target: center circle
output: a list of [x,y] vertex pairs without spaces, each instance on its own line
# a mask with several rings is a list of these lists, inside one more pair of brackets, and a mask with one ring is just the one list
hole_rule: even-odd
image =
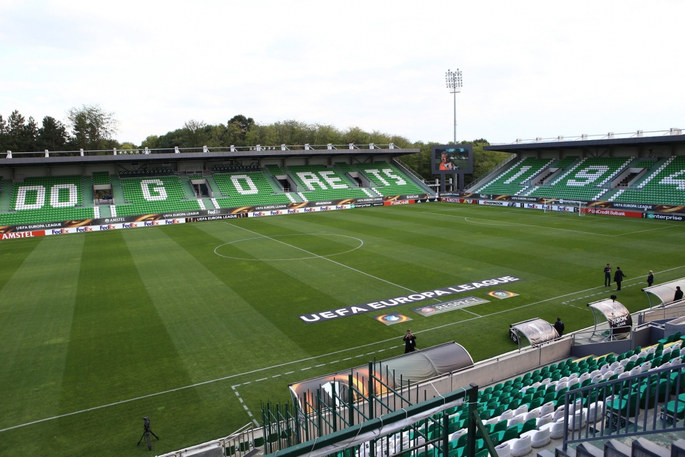
[[[361,239],[347,235],[322,233],[320,234],[296,234],[265,236],[257,236],[233,241],[216,246],[213,253],[223,258],[247,261],[283,261],[304,260],[320,258],[327,258],[352,252],[362,247],[364,243]],[[230,251],[230,248],[242,243],[255,243],[255,251],[264,250],[266,242],[272,242],[271,247],[276,246],[283,247],[300,255],[294,254],[291,256],[283,255],[247,257],[228,253],[222,253],[221,250]],[[341,246],[341,250],[332,252],[318,253],[313,251],[317,246],[308,248],[306,240],[302,244],[301,237],[310,237],[314,238],[319,242],[323,236],[329,239],[337,238],[349,244],[346,246]],[[301,238],[297,244],[289,243],[286,238]]]

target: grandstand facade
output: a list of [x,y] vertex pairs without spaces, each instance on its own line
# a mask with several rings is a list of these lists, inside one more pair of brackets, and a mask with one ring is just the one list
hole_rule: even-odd
[[574,203],[582,205],[583,211],[591,213],[657,218],[685,221],[685,137],[679,129],[672,129],[661,136],[645,136],[640,132],[625,138],[617,138],[611,134],[599,139],[582,138],[571,140],[561,138],[551,141],[518,142],[513,144],[486,146],[488,150],[512,153],[511,160],[468,188],[464,197],[480,200],[505,202],[511,206],[537,207]]
[[4,238],[112,229],[214,219],[294,213],[431,200],[437,195],[398,160],[403,155],[417,153],[417,149],[396,148],[393,144],[360,146],[349,144],[342,146],[328,145],[317,147],[309,145],[268,147],[264,146],[159,150],[132,150],[5,153],[0,170],[0,231]]
[[109,151],[7,152],[0,161],[0,229],[3,239],[227,218],[272,215],[435,200],[441,197],[448,201],[501,205],[685,221],[685,137],[680,130],[673,129],[665,135],[616,138],[609,134],[606,138],[523,142],[485,147],[490,150],[511,153],[510,159],[460,194],[438,194],[401,163],[402,155],[418,153],[419,149],[402,149],[392,145],[330,145],[265,146],[214,148],[113,150]]

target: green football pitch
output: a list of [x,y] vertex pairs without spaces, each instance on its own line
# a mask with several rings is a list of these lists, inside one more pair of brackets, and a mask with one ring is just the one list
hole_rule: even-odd
[[[145,446],[135,447],[142,432],[142,416],[149,416],[160,441],[152,443],[157,454],[221,437],[261,417],[262,402],[288,403],[287,384],[403,353],[402,336],[409,326],[417,335],[419,348],[457,340],[478,361],[517,348],[508,338],[508,324],[537,316],[553,322],[557,315],[564,319],[567,332],[590,326],[594,321],[586,304],[614,293],[603,286],[603,265],[620,266],[628,275],[618,299],[634,312],[649,304],[643,292],[647,270],[654,269],[657,283],[685,276],[683,225],[650,220],[564,214],[506,208],[435,203],[220,221],[5,241],[0,243],[0,455],[105,456],[149,455]],[[515,276],[520,281],[443,297],[443,301],[470,296],[488,300],[483,304],[426,317],[411,310],[437,300],[406,304],[308,324],[299,316],[505,276]],[[412,320],[398,325],[385,325],[373,317],[396,312]],[[499,288],[513,293],[511,298],[497,299],[487,294]]]

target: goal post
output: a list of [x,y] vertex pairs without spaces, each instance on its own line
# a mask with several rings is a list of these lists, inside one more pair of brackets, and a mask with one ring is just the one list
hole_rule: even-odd
[[564,200],[559,201],[560,205],[572,208],[571,213],[577,213],[578,216],[584,216],[586,213],[585,209],[586,207],[586,201],[570,200]]

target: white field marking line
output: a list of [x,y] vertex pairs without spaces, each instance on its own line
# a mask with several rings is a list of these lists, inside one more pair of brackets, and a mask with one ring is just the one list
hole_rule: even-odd
[[[621,236],[629,235],[646,232],[663,230],[670,227],[662,227],[615,234],[608,234],[600,232],[590,232],[586,231],[563,228],[538,225],[524,224],[513,222],[509,222],[499,223],[494,221],[490,222],[489,220],[485,219],[489,223],[484,223],[469,217],[463,217],[465,221],[474,224],[490,226],[514,226],[529,227],[537,229],[546,230],[563,231],[573,233],[607,237],[611,238]],[[459,217],[461,216],[444,215],[450,217]]]
[[[575,301],[579,301],[588,299],[604,295],[605,297],[608,292],[614,292],[616,291],[612,288],[607,289],[606,287],[598,286],[596,287],[602,287],[604,290],[591,294],[575,298],[565,301],[561,302],[561,304],[568,304]],[[622,286],[624,287],[622,288],[639,286],[639,283],[645,281],[637,278],[632,278],[623,282],[629,283]],[[683,268],[683,266],[678,266],[669,269],[663,270],[656,272],[657,275],[677,270]],[[630,284],[631,282],[635,282],[634,284]],[[573,304],[568,306],[574,306]]]
[[[242,382],[231,386],[232,390],[236,390],[237,388],[247,386],[253,383],[261,382],[280,377],[287,374],[292,374],[296,371],[289,371],[285,373],[272,375],[271,378],[264,377],[259,379]],[[355,358],[359,358],[371,356],[384,352],[387,350],[396,350],[404,347],[400,345],[398,346],[392,346],[388,348],[382,348],[375,351],[364,353],[360,353],[346,359],[341,359],[344,360],[350,360]],[[311,369],[325,367],[323,366],[334,365],[341,362],[341,360],[333,360],[331,361],[301,368],[300,371],[307,371]]]
[[[664,230],[672,228],[669,226],[659,227],[616,234],[609,234],[570,229],[537,225],[525,224],[514,222],[503,222],[493,221],[486,219],[471,218],[467,216],[455,215],[437,212],[429,212],[432,214],[439,215],[447,217],[462,218],[467,222],[474,224],[490,226],[515,226],[530,227],[538,229],[545,229],[570,232],[574,233],[596,235],[613,238],[614,237],[630,235],[647,232]],[[481,221],[488,221],[486,222],[479,222]]]
[[638,230],[630,232],[626,232],[621,234],[615,235],[613,236],[618,236],[631,235],[641,233],[656,231],[668,229],[672,228],[669,226],[665,226],[663,227],[654,228],[652,229]]
[[[600,291],[562,302],[562,304],[575,307],[579,309],[585,308],[567,304],[572,301],[582,300],[602,295],[607,295],[604,286],[595,286],[595,287],[550,298],[540,301],[498,311],[484,315],[479,315],[465,309],[460,309],[476,316],[471,318],[461,320],[417,332],[415,333],[422,333],[450,326],[455,324],[472,321],[478,319],[492,316],[550,301],[556,300],[563,297],[570,296],[599,289]],[[367,357],[383,351],[397,348],[402,346],[395,346],[366,353],[360,353],[354,356],[343,358],[342,361],[348,361],[354,358],[363,357]],[[314,366],[303,367],[299,370],[304,371],[340,362],[336,360],[330,362],[318,364]],[[682,268],[684,266],[680,266],[658,272],[656,274],[660,274]],[[246,381],[246,382],[232,386],[234,388],[248,385],[253,381]],[[623,287],[633,287],[639,284],[628,284]],[[379,344],[395,339],[393,338],[378,342]],[[268,378],[262,378],[253,382],[265,381]],[[324,354],[317,357],[324,357]]]
[[461,310],[466,312],[475,316],[482,317],[482,316],[474,312],[469,310],[466,308],[461,308]]
[[[561,231],[582,234],[594,235],[598,235],[608,237],[612,237],[614,236],[602,233],[592,232],[562,228],[528,224],[524,224],[513,222],[507,222],[501,223],[493,221],[490,224],[490,221],[486,219],[487,223],[483,223],[473,218],[463,217],[466,222],[479,225],[509,227],[513,226],[528,227],[543,230],[548,230]],[[457,216],[447,215],[450,217],[459,217]]]
[[[350,351],[356,351],[363,348],[379,344],[384,344],[397,338],[388,338],[388,339],[376,342],[369,343],[355,347],[340,350],[296,360],[244,372],[204,381],[175,388],[144,395],[106,404],[36,420],[13,426],[0,429],[0,433],[62,418],[107,408],[167,394],[211,384],[242,376],[249,375],[282,367],[320,358],[343,353]],[[343,359],[343,361],[362,356],[365,354],[360,354],[355,356]],[[284,374],[291,374],[296,371],[289,371]],[[248,381],[242,384],[248,384],[255,381]]]
[[[193,384],[123,400],[50,417],[37,420],[1,429],[0,433],[40,423],[80,414],[136,401],[153,397],[210,384],[242,376],[278,368],[347,352],[379,344],[383,344],[396,339],[396,337],[387,339],[358,346],[309,357],[297,360],[260,368],[245,372],[226,376]],[[523,305],[518,306],[484,315],[453,322],[415,332],[418,334],[437,330],[458,324],[505,313],[511,311],[520,309],[555,300],[598,289],[603,290],[605,286],[597,286],[595,287],[554,297]],[[685,264],[656,273],[659,274],[676,270],[683,268]],[[344,362],[366,354],[361,354],[340,359]],[[293,374],[295,371],[289,371],[284,374]],[[246,381],[243,385],[249,384],[252,381]]]
[[235,386],[231,386],[235,394],[243,408],[252,421],[255,425],[255,426],[259,427],[259,424],[254,416],[242,398]]
[[[575,295],[581,293],[596,290],[603,290],[605,286],[597,286],[595,287],[565,294],[555,297],[551,297],[546,299],[498,311],[478,317],[475,317],[449,323],[421,331],[424,332],[436,330],[458,324],[472,321],[477,319],[490,317],[508,312],[513,310],[517,310],[544,303]],[[659,273],[677,270],[685,267],[685,265],[681,265],[664,271]],[[632,279],[629,281],[624,282],[639,281],[636,279]],[[626,287],[630,287],[631,285],[627,283]],[[631,286],[637,285],[635,283]]]
[[[316,254],[303,248],[298,247],[285,242],[266,235],[264,235],[246,228],[226,222],[226,224],[270,240],[284,245],[294,249],[302,251],[312,257],[328,261],[339,266],[353,271],[362,275],[404,290],[414,293],[418,293],[418,291],[414,290],[382,278],[373,275],[355,268],[336,261],[332,259]],[[436,297],[433,301],[439,301]]]
[[[310,257],[288,258],[257,258],[237,257],[224,255],[218,252],[221,247],[238,243],[244,241],[248,241],[256,239],[264,239],[262,235],[234,241],[215,246],[214,254],[220,257],[230,259],[246,261],[292,261],[305,260],[320,257],[318,256]],[[322,257],[329,257],[341,255],[349,253],[359,249],[364,246],[364,241],[358,238],[346,235],[330,233],[316,233],[314,234],[302,234],[280,235],[279,237],[309,236],[310,235],[321,236],[319,235],[337,236],[345,238],[349,238],[358,241],[359,245],[348,250],[330,254]]]
[[[247,381],[239,384],[233,385],[231,387],[243,408],[256,426],[259,427],[260,425],[247,405],[242,398],[238,390],[239,387],[247,386],[253,382],[255,383],[267,380],[269,378],[262,378],[252,381]],[[329,365],[333,365],[339,363],[340,359],[318,364],[313,367],[306,367],[301,369],[302,372],[313,368],[317,368]],[[358,357],[364,357],[386,351],[386,347],[366,354],[361,353],[343,360],[346,360]],[[272,379],[280,377],[282,374],[276,374],[271,376]],[[403,347],[402,346],[394,346],[387,349],[395,349]],[[291,374],[295,371],[289,371],[284,374]]]

